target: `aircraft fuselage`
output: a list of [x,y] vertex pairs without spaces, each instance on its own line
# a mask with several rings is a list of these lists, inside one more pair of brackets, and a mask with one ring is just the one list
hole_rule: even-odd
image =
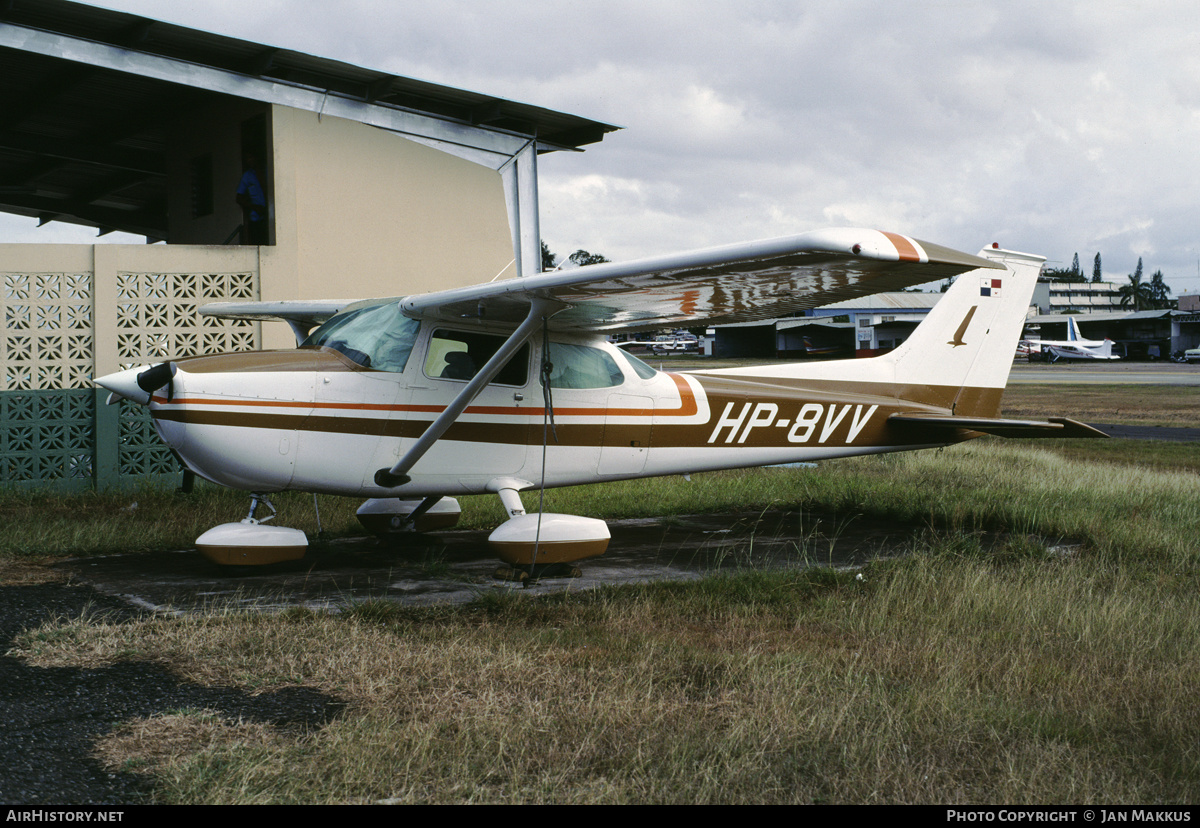
[[550,388],[554,425],[549,427],[539,375],[541,346],[527,348],[513,360],[528,363],[485,387],[429,452],[417,462],[406,485],[385,489],[374,482],[375,471],[393,465],[460,391],[465,380],[445,376],[435,335],[425,330],[402,371],[371,370],[340,351],[326,347],[181,359],[171,386],[153,392],[149,407],[160,435],[196,474],[227,486],[260,493],[290,489],[366,497],[483,493],[496,478],[507,477],[534,482],[542,480],[542,439],[546,439],[545,485],[562,486],[617,479],[765,465],[939,445],[971,437],[974,433],[890,428],[887,418],[893,413],[948,410],[954,401],[926,388],[929,405],[900,399],[903,389],[886,382],[778,379],[739,374],[656,372],[600,340],[574,338],[556,345],[560,363],[566,346],[596,362],[601,353],[608,372],[571,381],[567,368]]

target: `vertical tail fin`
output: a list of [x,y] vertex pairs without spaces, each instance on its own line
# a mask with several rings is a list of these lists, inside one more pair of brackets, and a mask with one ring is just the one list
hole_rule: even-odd
[[1073,316],[1068,316],[1068,341],[1074,342],[1084,340],[1079,330],[1077,322]]
[[[996,416],[1000,393],[1005,386],[1044,257],[994,248],[986,248],[978,255],[1005,266],[1005,271],[980,269],[962,274],[907,340],[894,352],[879,358],[893,362],[895,381],[903,386],[918,388],[958,389],[947,404],[959,415]],[[921,401],[946,400],[943,392]]]

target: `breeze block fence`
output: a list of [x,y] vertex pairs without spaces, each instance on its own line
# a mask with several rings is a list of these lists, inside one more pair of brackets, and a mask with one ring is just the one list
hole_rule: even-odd
[[194,355],[254,349],[260,345],[260,325],[246,321],[225,321],[199,316],[199,306],[215,301],[259,299],[258,250],[252,247],[93,245],[8,245],[0,245],[0,311],[4,320],[0,354],[0,486],[69,491],[179,482],[181,468],[168,448],[156,437],[146,408],[127,401],[107,406],[108,392],[94,387],[92,378],[126,367]]

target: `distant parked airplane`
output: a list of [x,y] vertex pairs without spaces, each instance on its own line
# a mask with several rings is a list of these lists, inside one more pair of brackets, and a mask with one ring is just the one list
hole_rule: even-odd
[[1083,338],[1074,317],[1068,317],[1068,340],[1064,341],[1030,340],[1029,344],[1032,348],[1037,347],[1041,352],[1050,354],[1050,361],[1054,362],[1061,359],[1104,360],[1117,360],[1119,356],[1112,354],[1113,341],[1109,339],[1099,340],[1087,340]]

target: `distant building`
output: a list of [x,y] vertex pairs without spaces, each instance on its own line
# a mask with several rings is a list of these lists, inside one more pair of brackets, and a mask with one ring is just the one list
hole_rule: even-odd
[[814,318],[850,322],[855,332],[854,354],[858,357],[871,357],[892,351],[907,339],[941,297],[942,293],[906,292],[892,292],[860,297],[813,309],[808,314]]
[[1040,314],[1089,314],[1124,310],[1120,303],[1120,293],[1117,285],[1110,282],[1070,282],[1039,279],[1034,290],[1032,302],[1037,307]]
[[720,357],[760,357],[799,358],[816,355],[822,358],[875,356],[892,350],[904,341],[941,297],[942,293],[894,292],[860,297],[808,310],[804,316],[716,326],[714,355]]

